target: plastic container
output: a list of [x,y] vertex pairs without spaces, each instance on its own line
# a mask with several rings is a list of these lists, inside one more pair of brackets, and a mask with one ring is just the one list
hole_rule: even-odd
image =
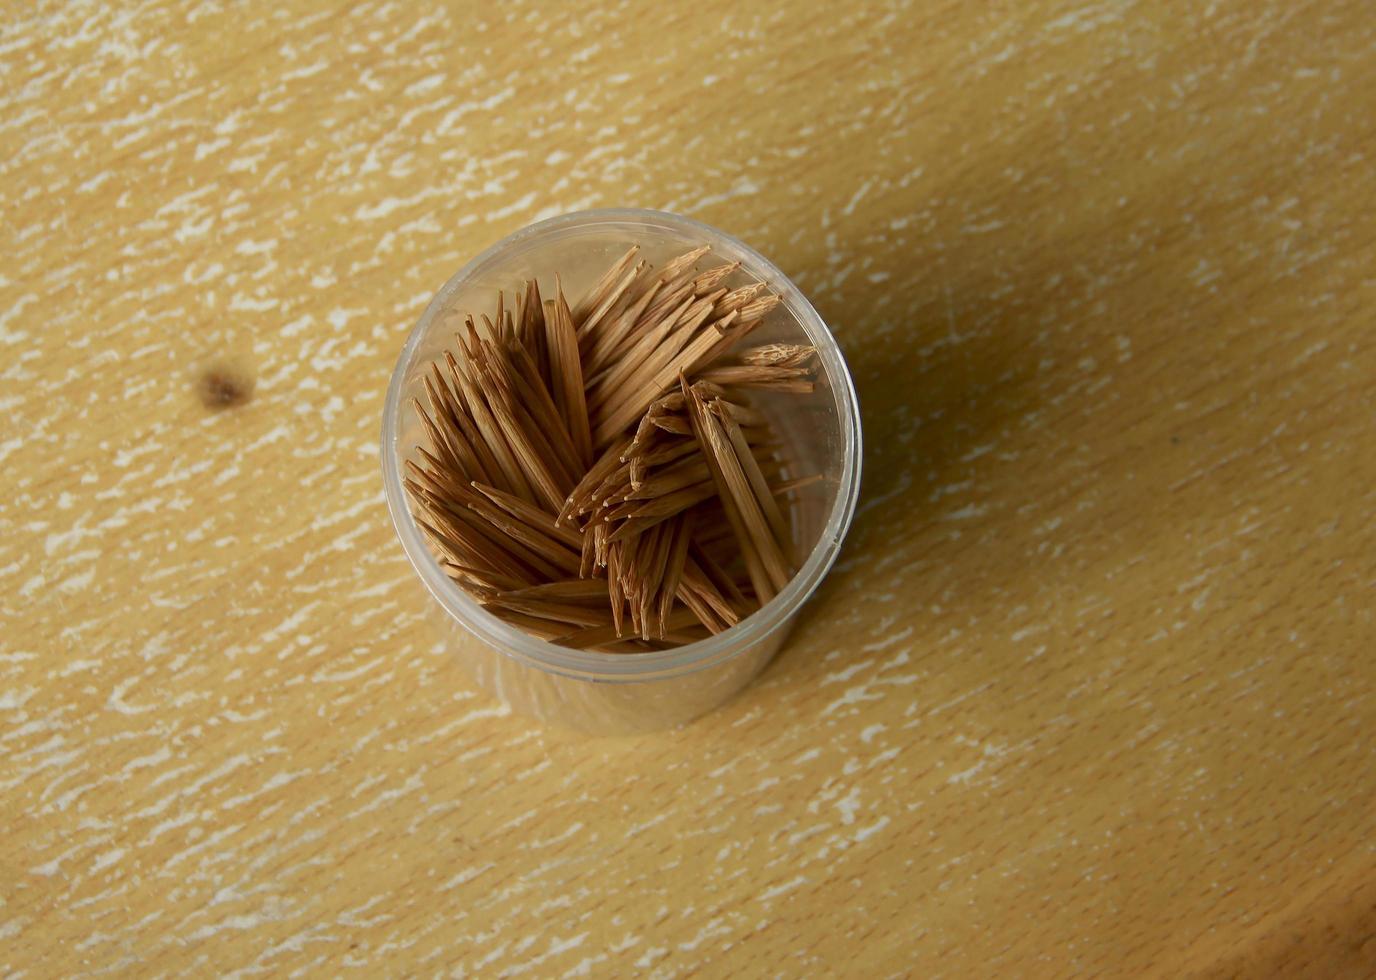
[[[834,338],[809,302],[774,265],[745,244],[707,225],[668,213],[633,208],[576,212],[531,225],[498,242],[458,271],[434,297],[408,338],[391,379],[384,409],[381,456],[387,503],[402,546],[432,598],[429,609],[448,646],[460,657],[478,684],[520,712],[560,726],[600,735],[669,727],[690,720],[727,700],[747,684],[781,648],[793,619],[834,562],[853,515],[860,481],[861,437],[858,408],[851,377]],[[430,551],[412,515],[402,482],[405,461],[424,440],[410,398],[423,395],[422,376],[434,356],[453,345],[457,314],[489,310],[499,289],[510,291],[535,276],[548,296],[557,270],[571,299],[580,295],[633,242],[653,267],[701,243],[713,248],[702,263],[739,260],[743,272],[733,283],[763,279],[783,300],[748,342],[811,343],[821,355],[818,383],[812,395],[752,393],[752,403],[770,416],[801,476],[821,472],[825,478],[797,496],[792,512],[797,555],[807,555],[793,579],[771,602],[733,628],[708,639],[665,652],[616,654],[566,649],[532,637],[487,612],[447,577]]]

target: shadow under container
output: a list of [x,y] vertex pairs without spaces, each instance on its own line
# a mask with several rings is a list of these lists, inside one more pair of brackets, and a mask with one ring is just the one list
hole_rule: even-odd
[[[833,564],[851,520],[859,488],[861,441],[858,407],[851,378],[834,338],[809,302],[773,264],[741,242],[709,226],[669,213],[631,209],[611,209],[572,213],[528,226],[495,244],[457,272],[436,295],[408,337],[390,382],[384,409],[381,455],[387,504],[403,548],[430,595],[429,610],[445,641],[479,685],[517,711],[555,725],[595,734],[628,733],[677,726],[717,706],[744,687],[779,650],[798,611]],[[806,556],[792,580],[772,601],[728,631],[668,651],[622,654],[569,649],[535,638],[489,613],[447,576],[428,547],[412,513],[402,482],[406,459],[416,459],[425,436],[411,400],[425,398],[423,378],[434,358],[453,347],[464,314],[490,310],[500,289],[510,294],[525,280],[538,277],[543,294],[552,295],[554,272],[559,272],[571,303],[634,243],[654,270],[667,260],[703,243],[712,249],[699,264],[738,261],[742,269],[727,285],[763,280],[783,299],[746,343],[807,343],[817,348],[820,370],[813,394],[752,392],[752,404],[767,415],[782,441],[790,476],[822,475],[823,479],[791,495],[795,555]]]

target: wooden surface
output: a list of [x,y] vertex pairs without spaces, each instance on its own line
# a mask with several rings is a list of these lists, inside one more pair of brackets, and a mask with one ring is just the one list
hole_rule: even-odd
[[[971,4],[925,0],[865,8],[711,2],[688,5],[368,5],[7,3],[0,40],[0,615],[0,972],[22,976],[292,974],[527,976],[1371,975],[1376,972],[1376,622],[1376,138],[1376,20],[1367,1]],[[839,335],[861,391],[867,446],[864,498],[847,550],[784,655],[729,707],[681,731],[617,741],[578,741],[539,730],[476,693],[421,620],[423,599],[384,515],[376,445],[384,386],[405,334],[444,278],[489,242],[537,217],[597,204],[655,206],[691,214],[744,237],[795,277]]]

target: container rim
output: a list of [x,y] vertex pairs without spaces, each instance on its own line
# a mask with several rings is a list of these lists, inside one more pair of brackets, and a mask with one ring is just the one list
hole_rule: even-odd
[[[615,683],[642,682],[691,673],[730,660],[783,627],[812,594],[834,562],[854,514],[859,491],[862,450],[859,408],[853,381],[836,340],[809,301],[783,272],[757,251],[736,238],[702,222],[663,211],[632,208],[612,208],[572,212],[525,226],[490,246],[458,270],[435,295],[408,336],[392,374],[386,396],[381,431],[381,459],[385,496],[390,516],[406,555],[433,597],[451,618],[501,653],[525,665],[575,679]],[[842,464],[837,494],[818,541],[798,572],[775,598],[734,627],[706,639],[669,650],[629,654],[574,650],[541,640],[511,626],[483,608],[448,577],[430,551],[408,505],[402,482],[403,454],[398,442],[403,387],[431,321],[464,282],[477,274],[513,245],[538,237],[560,237],[592,227],[625,225],[631,233],[649,226],[696,237],[729,260],[739,260],[744,270],[768,282],[814,344],[834,397],[840,422]]]

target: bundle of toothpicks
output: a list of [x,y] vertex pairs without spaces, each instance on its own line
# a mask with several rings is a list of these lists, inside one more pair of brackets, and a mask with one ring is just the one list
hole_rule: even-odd
[[820,477],[791,473],[785,447],[750,397],[751,391],[812,392],[817,352],[810,345],[742,345],[781,301],[760,281],[728,287],[728,280],[745,278],[736,262],[698,269],[710,250],[699,246],[653,270],[634,245],[571,307],[556,274],[554,298],[544,300],[533,278],[517,290],[511,307],[499,292],[493,316],[454,318],[455,347],[433,361],[424,381],[427,404],[413,400],[428,440],[407,463],[406,486],[437,558],[450,577],[493,614],[536,637],[567,647],[625,653],[664,649],[702,639],[732,627],[784,589],[798,562],[789,496]]

